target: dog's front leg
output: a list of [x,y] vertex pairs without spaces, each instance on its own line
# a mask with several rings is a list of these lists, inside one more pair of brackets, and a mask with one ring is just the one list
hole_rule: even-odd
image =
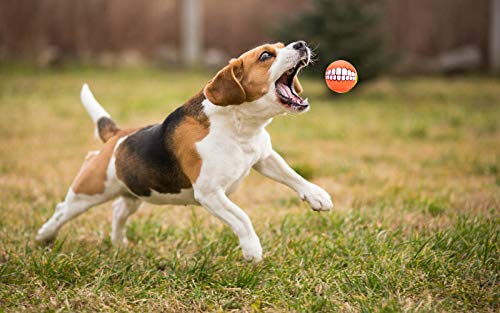
[[263,175],[286,185],[295,190],[301,199],[307,201],[311,206],[313,210],[320,211],[327,211],[334,207],[331,198],[327,192],[320,187],[307,181],[294,171],[284,160],[279,154],[274,151],[272,151],[270,155],[262,159],[254,165],[254,168]]
[[241,248],[242,248],[243,256],[247,261],[259,262],[262,258],[262,248],[259,239],[254,230],[251,222],[246,213],[229,199],[221,189],[207,191],[197,190],[195,188],[195,197],[197,201],[211,213],[223,221],[230,226],[234,233],[238,236]]

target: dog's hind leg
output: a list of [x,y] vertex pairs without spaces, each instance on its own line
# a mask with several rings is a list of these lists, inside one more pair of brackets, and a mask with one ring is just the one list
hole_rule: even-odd
[[47,244],[54,241],[60,228],[68,222],[86,211],[92,207],[112,199],[118,195],[115,193],[106,193],[95,195],[75,194],[71,188],[67,193],[65,200],[57,205],[54,213],[52,216],[39,230],[36,237],[36,241],[43,244]]
[[128,242],[126,235],[126,223],[129,216],[136,212],[140,205],[141,205],[141,201],[139,199],[130,197],[121,197],[113,202],[113,214],[112,229],[111,238],[113,245],[118,246],[126,246]]
[[120,187],[115,180],[114,167],[112,163],[112,154],[117,138],[107,142],[99,152],[92,152],[88,154],[80,170],[68,192],[64,201],[58,204],[52,217],[39,229],[36,239],[38,242],[47,243],[54,240],[59,229],[67,222],[94,206],[112,199],[119,195],[122,191]]

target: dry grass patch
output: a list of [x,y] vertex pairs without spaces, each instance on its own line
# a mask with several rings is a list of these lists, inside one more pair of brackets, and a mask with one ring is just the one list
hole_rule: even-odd
[[79,103],[78,95],[82,82],[88,82],[101,102],[121,126],[144,125],[161,121],[170,112],[202,87],[210,75],[195,73],[167,73],[151,70],[126,70],[110,71],[80,68],[63,71],[49,71],[6,67],[0,74],[0,309],[8,311],[115,311],[289,311],[498,311],[500,167],[500,83],[498,79],[481,77],[384,80],[360,87],[346,96],[328,97],[321,81],[305,80],[304,87],[312,105],[310,113],[299,116],[278,117],[269,128],[276,148],[296,170],[327,189],[334,195],[336,210],[326,214],[313,213],[293,192],[252,172],[233,199],[249,213],[264,246],[265,261],[255,267],[243,262],[235,238],[230,231],[201,208],[178,206],[162,207],[146,204],[132,217],[128,232],[132,242],[130,249],[117,251],[111,247],[109,238],[111,211],[110,203],[96,207],[65,227],[58,242],[52,249],[37,248],[33,242],[35,231],[52,213],[54,205],[63,198],[87,151],[99,148],[99,142],[93,139],[92,123]]

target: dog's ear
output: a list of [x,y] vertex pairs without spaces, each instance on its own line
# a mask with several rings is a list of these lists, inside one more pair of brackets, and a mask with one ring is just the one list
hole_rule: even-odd
[[204,89],[204,93],[209,101],[216,105],[225,106],[229,105],[240,104],[244,102],[246,98],[246,94],[240,82],[240,79],[242,71],[242,61],[237,59],[232,59],[228,65],[218,72],[216,76],[208,83]]
[[300,82],[299,81],[297,76],[295,76],[293,81],[293,85],[294,89],[298,95],[299,94],[302,93],[303,89]]

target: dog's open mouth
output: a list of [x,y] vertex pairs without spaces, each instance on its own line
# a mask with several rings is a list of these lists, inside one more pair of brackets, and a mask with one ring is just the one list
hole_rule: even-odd
[[307,65],[307,59],[301,59],[295,66],[287,71],[275,82],[276,92],[278,98],[281,104],[287,109],[291,111],[301,112],[308,108],[309,106],[307,99],[302,99],[297,93],[294,88],[293,81],[299,70],[303,67]]

